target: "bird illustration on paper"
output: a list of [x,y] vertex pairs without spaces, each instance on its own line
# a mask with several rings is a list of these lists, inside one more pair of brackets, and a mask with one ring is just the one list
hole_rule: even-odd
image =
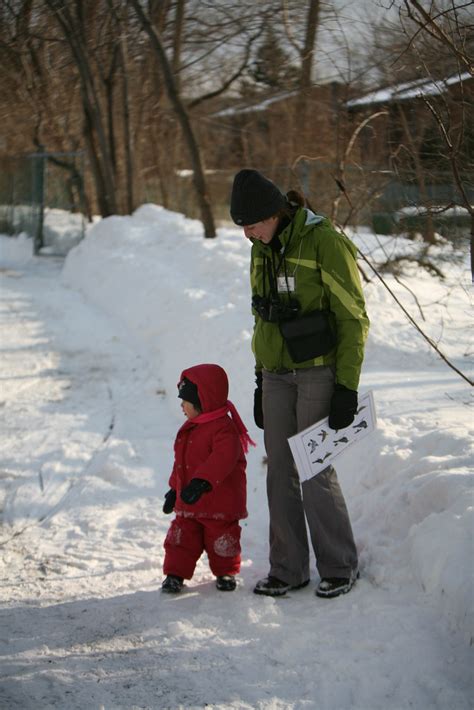
[[329,457],[331,455],[329,451],[323,458],[316,459],[313,463],[323,463],[325,459]]

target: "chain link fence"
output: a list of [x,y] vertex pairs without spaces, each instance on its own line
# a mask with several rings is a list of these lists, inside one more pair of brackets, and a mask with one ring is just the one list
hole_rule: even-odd
[[27,155],[10,157],[6,156],[0,157],[0,233],[12,235],[26,232],[32,239],[32,249],[35,254],[50,255],[63,255],[84,237],[86,226],[84,183],[84,156],[82,152],[38,152]]
[[[404,183],[393,172],[347,166],[342,177],[336,165],[320,161],[301,161],[293,168],[280,165],[255,165],[284,191],[294,188],[303,192],[316,212],[336,218],[340,224],[365,225],[382,234],[424,233],[428,214],[436,231],[452,241],[469,240],[471,220],[451,175],[443,173],[431,174],[422,194],[415,182]],[[84,156],[82,152],[60,153],[37,152],[26,156],[0,157],[0,232],[13,235],[24,232],[32,237],[33,251],[37,254],[63,255],[84,237],[87,222],[84,186]],[[200,212],[193,185],[191,171],[168,171],[165,188],[157,179],[141,180],[137,186],[137,204],[152,202],[200,220]],[[233,178],[237,170],[206,170],[206,179],[213,211],[218,224],[230,223],[229,204]],[[464,178],[465,194],[474,204],[474,175]],[[342,181],[346,192],[339,189]]]

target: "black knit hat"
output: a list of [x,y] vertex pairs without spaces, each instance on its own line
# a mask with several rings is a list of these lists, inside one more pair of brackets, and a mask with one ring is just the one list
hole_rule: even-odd
[[201,403],[198,394],[198,389],[196,385],[187,378],[185,376],[178,385],[178,397],[192,404],[198,409],[202,409]]
[[286,199],[274,183],[255,170],[251,169],[243,169],[235,175],[232,191],[230,213],[233,220],[236,224],[243,226],[257,223],[275,215],[280,209],[285,207],[287,203]]

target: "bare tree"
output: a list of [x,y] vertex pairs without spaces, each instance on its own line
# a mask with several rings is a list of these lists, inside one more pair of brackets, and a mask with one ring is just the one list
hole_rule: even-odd
[[[57,22],[70,49],[80,76],[83,108],[85,120],[85,137],[87,142],[95,180],[97,195],[102,215],[105,216],[117,213],[116,190],[116,185],[114,173],[114,148],[112,138],[107,129],[101,104],[99,89],[97,83],[97,76],[93,69],[87,44],[86,18],[84,14],[84,8],[81,2],[69,3],[64,3],[60,0],[45,0]],[[112,65],[111,73],[115,69]],[[87,22],[91,19],[89,15]]]
[[[121,93],[122,123],[123,133],[122,137],[125,168],[125,196],[127,212],[131,213],[135,207],[134,200],[134,167],[132,137],[131,132],[129,75],[127,37],[127,9],[119,4],[115,5],[113,0],[107,0],[107,4],[114,19],[117,40],[113,48],[113,66],[118,65],[120,72],[122,88]],[[114,134],[114,125],[109,125],[109,136],[112,141]],[[110,108],[109,112],[110,122],[114,113]],[[116,167],[114,150],[114,167]]]
[[[472,3],[449,3],[448,5],[432,3],[428,10],[417,0],[404,0],[400,13],[404,10],[415,29],[404,23],[405,33],[409,40],[409,49],[413,48],[420,56],[420,51],[417,45],[417,37],[429,38],[436,47],[444,50],[458,68],[459,73],[466,70],[470,76],[474,78],[474,36],[472,32],[473,20],[472,14],[473,10]],[[468,130],[472,131],[474,120],[474,112],[471,101],[462,102],[462,110],[456,121],[453,115],[453,107],[446,102],[440,107],[434,100],[425,99],[426,108],[435,120],[446,151],[444,157],[451,169],[452,175],[459,192],[462,206],[467,210],[471,218],[471,273],[474,281],[474,211],[468,193],[465,176],[467,171],[465,163],[467,156],[464,147]],[[424,71],[430,77],[430,68],[421,55]],[[471,163],[471,172],[474,167]]]
[[[54,143],[53,150],[77,150],[79,145],[77,112],[78,82],[70,63],[64,60],[64,53],[59,42],[51,38],[54,34],[54,25],[48,13],[39,13],[35,0],[18,0],[14,2],[0,1],[0,45],[2,49],[2,61],[0,65],[0,79],[2,87],[0,97],[2,127],[9,136],[8,146],[10,154],[25,152],[40,144],[47,145]],[[61,63],[63,67],[62,81],[59,78],[58,67]]]
[[144,12],[138,0],[129,0],[149,38],[162,70],[169,99],[175,111],[183,132],[190,156],[193,172],[193,181],[200,207],[202,221],[206,237],[211,238],[216,236],[215,226],[205,179],[199,147],[194,134],[188,114],[180,96],[179,89],[176,84],[171,65],[166,53],[159,30],[153,26],[149,18]]
[[[466,69],[474,77],[474,65],[467,40],[466,32],[467,28],[462,26],[460,16],[462,9],[466,9],[472,6],[471,2],[452,3],[446,8],[438,8],[434,2],[429,9],[424,8],[418,0],[404,0],[404,5],[408,16],[416,26],[419,32],[428,34],[439,43],[447,47],[449,52],[456,58],[462,68]],[[447,26],[443,26],[445,22]]]

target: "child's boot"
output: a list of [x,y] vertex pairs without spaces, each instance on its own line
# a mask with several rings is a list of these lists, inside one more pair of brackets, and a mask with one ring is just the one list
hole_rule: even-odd
[[230,575],[225,575],[216,577],[216,588],[220,591],[234,591],[236,588],[236,581],[234,576]]
[[163,582],[161,587],[163,592],[168,593],[175,594],[181,592],[183,585],[183,578],[173,575],[168,575]]

